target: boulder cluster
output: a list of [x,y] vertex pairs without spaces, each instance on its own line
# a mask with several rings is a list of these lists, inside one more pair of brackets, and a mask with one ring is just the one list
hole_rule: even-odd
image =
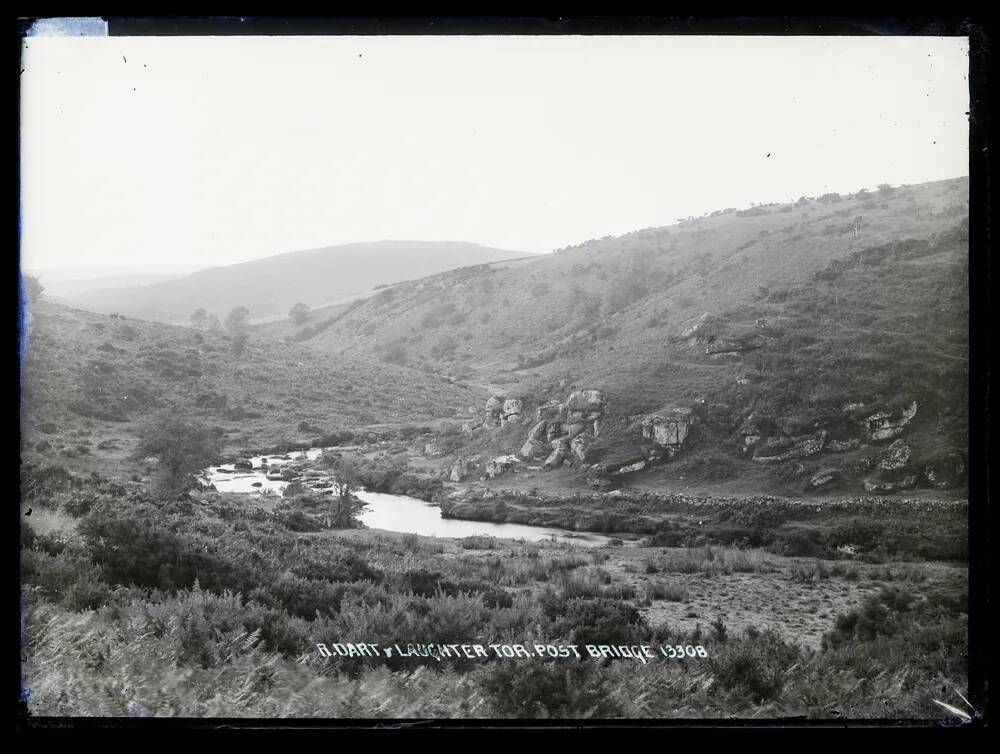
[[510,424],[516,424],[520,422],[520,417],[523,410],[523,401],[518,398],[509,398],[502,396],[493,396],[486,401],[485,414],[481,426],[488,428],[504,427]]
[[574,390],[565,402],[552,401],[539,406],[536,411],[536,422],[529,431],[526,440],[518,454],[525,461],[544,457],[543,468],[557,468],[572,454],[581,462],[587,461],[587,451],[599,435],[607,404],[604,392],[593,389]]
[[[899,411],[875,410],[857,402],[843,406],[844,422],[836,422],[836,433],[817,426],[812,432],[794,433],[792,426],[782,429],[779,422],[754,414],[747,418],[740,430],[743,452],[750,454],[754,461],[766,464],[801,459],[822,454],[843,453],[877,446],[863,458],[849,462],[844,468],[824,468],[810,477],[809,486],[813,488],[827,487],[844,479],[845,473],[865,475],[863,483],[867,492],[894,492],[914,487],[922,477],[933,486],[947,488],[964,472],[964,460],[958,455],[945,453],[921,465],[912,463],[912,448],[902,436],[917,414],[918,403],[913,400]],[[891,440],[890,444],[880,449],[876,447]]]

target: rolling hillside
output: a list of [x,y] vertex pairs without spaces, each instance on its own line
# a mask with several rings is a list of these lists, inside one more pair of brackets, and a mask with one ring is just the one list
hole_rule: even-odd
[[369,361],[363,358],[319,355],[298,345],[250,339],[243,353],[235,354],[232,339],[227,335],[76,310],[43,300],[33,306],[22,372],[22,457],[30,461],[56,460],[72,469],[93,470],[96,462],[113,464],[133,448],[137,428],[162,412],[188,417],[215,429],[228,453],[267,447],[309,446],[316,438],[345,429],[397,427],[413,422],[432,423],[485,396],[483,391],[411,369]]
[[[848,195],[801,199],[797,203],[730,210],[561,250],[521,269],[467,268],[395,286],[353,307],[304,343],[317,351],[378,358],[387,363],[415,365],[491,386],[495,394],[523,399],[532,418],[536,405],[566,398],[575,387],[597,389],[607,396],[608,416],[600,441],[607,463],[635,463],[644,459],[638,420],[672,406],[695,410],[691,436],[679,460],[647,472],[746,480],[750,485],[782,481],[800,489],[821,472],[859,482],[881,462],[866,440],[862,423],[880,411],[893,416],[917,401],[917,414],[907,432],[915,466],[935,461],[956,470],[966,443],[968,330],[968,182],[962,179]],[[796,447],[817,432],[843,443],[846,450],[781,460],[778,450]],[[469,447],[516,453],[526,429],[472,437]],[[886,490],[919,482],[917,473],[886,482]],[[757,463],[758,442],[775,451]]]
[[222,319],[235,306],[247,306],[254,320],[284,316],[298,301],[316,307],[368,293],[376,287],[460,267],[534,255],[486,247],[475,244],[449,242],[381,241],[291,252],[243,263],[212,268],[160,283],[83,291],[59,298],[62,303],[105,314],[118,313],[131,317],[184,325],[194,310],[202,308]]

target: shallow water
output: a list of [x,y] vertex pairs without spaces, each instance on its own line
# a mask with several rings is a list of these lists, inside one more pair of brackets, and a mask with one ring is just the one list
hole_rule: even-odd
[[[365,491],[359,491],[355,495],[366,504],[359,518],[368,528],[435,537],[447,537],[490,536],[500,538],[539,541],[553,540],[585,546],[602,546],[609,540],[602,535],[518,524],[471,521],[442,518],[438,507],[416,498]],[[264,458],[269,466],[282,465],[293,461],[314,460],[321,455],[323,449],[312,449],[308,451],[287,453],[287,460],[277,456],[258,456],[251,458],[254,469],[235,471],[233,464],[214,466],[206,470],[206,478],[218,491],[257,494],[273,491],[279,497],[290,482],[269,480],[261,469]],[[310,480],[303,480],[307,485]]]

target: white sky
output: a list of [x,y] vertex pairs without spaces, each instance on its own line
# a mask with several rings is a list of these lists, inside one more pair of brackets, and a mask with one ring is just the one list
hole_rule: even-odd
[[545,252],[587,239],[672,223],[680,217],[768,201],[968,175],[968,46],[966,37],[412,37],[29,38],[25,40],[22,81],[22,255],[26,268],[226,264],[287,251],[360,241],[394,239],[470,241],[520,251]]

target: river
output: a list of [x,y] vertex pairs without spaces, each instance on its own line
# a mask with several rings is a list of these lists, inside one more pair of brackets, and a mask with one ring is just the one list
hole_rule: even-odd
[[[472,536],[483,536],[530,541],[555,541],[589,547],[606,545],[609,540],[603,535],[519,524],[485,522],[443,518],[438,507],[416,498],[372,492],[362,490],[354,493],[365,504],[359,518],[368,528],[433,537],[462,538]],[[205,469],[205,479],[219,491],[254,494],[266,499],[274,495],[275,504],[290,482],[267,478],[267,474],[261,468],[264,461],[271,468],[295,461],[315,460],[323,453],[320,448],[279,455],[250,457],[254,469],[237,471],[232,463]],[[304,481],[323,481],[320,477]]]

